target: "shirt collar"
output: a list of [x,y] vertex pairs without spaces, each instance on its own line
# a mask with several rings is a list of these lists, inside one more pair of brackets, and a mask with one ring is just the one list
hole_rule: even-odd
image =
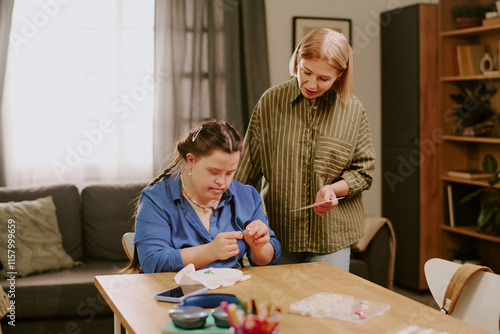
[[180,200],[182,196],[183,198],[182,191],[180,180],[180,176],[179,172],[177,172],[169,177],[167,182],[171,185],[167,188],[170,192],[171,196],[174,201],[179,200]]

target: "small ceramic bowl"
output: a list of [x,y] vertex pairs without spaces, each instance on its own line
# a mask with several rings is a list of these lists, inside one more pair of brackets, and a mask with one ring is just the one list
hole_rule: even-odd
[[214,319],[215,323],[216,326],[222,328],[230,328],[230,325],[228,319],[227,314],[223,309],[221,306],[215,308],[211,311]]
[[174,325],[179,328],[184,329],[198,329],[204,327],[208,316],[208,311],[201,307],[195,306],[179,306],[169,311],[169,314],[172,319]]

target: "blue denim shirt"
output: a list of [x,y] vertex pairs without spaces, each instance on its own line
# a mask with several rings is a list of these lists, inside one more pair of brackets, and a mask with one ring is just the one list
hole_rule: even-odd
[[[244,185],[234,179],[223,195],[220,203],[215,210],[210,221],[210,233],[206,229],[188,200],[183,196],[179,177],[171,176],[147,188],[142,192],[137,211],[134,243],[137,247],[138,257],[144,273],[180,271],[187,264],[183,263],[180,252],[181,249],[210,243],[220,232],[243,231],[247,224],[255,220],[260,220],[267,225],[267,218],[262,209],[262,201],[258,192],[252,186]],[[204,267],[224,268],[238,268],[245,253],[247,253],[251,265],[254,266],[249,245],[242,239],[237,241],[240,251],[238,255],[225,260],[217,260]],[[274,233],[268,226],[271,239],[270,242],[274,248],[274,256],[269,264],[277,264],[281,251],[281,246]]]

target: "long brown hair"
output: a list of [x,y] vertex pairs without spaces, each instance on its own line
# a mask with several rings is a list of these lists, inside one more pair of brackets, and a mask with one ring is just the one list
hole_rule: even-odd
[[[188,132],[184,139],[180,140],[176,145],[176,149],[172,155],[170,164],[164,169],[162,173],[155,178],[146,188],[159,182],[163,179],[181,170],[184,166],[186,162],[186,157],[189,152],[198,158],[210,155],[215,150],[220,150],[229,154],[239,152],[241,152],[243,147],[241,135],[235,130],[233,126],[223,120],[208,120],[200,123],[194,128]],[[140,272],[140,265],[135,245],[134,250],[133,258],[127,266],[121,272]],[[136,200],[136,209],[133,217],[134,223],[137,213],[137,208],[140,197]],[[135,232],[135,222],[133,230]]]

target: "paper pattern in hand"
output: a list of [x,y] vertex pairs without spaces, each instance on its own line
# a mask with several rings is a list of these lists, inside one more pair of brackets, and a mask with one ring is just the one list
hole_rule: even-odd
[[189,264],[184,268],[178,272],[174,278],[177,284],[201,284],[209,289],[213,289],[230,286],[240,281],[244,281],[250,279],[252,275],[244,275],[240,270],[228,268],[211,268],[196,270],[193,264]]

